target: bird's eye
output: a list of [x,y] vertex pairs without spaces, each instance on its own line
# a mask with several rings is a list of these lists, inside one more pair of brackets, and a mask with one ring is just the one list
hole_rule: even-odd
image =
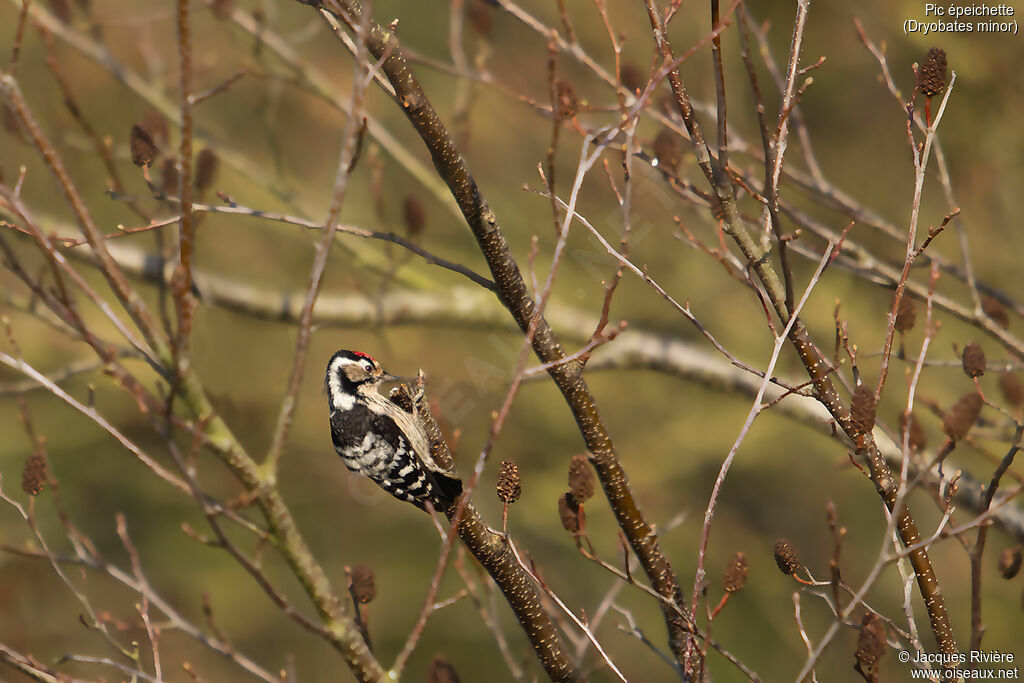
[[362,365],[365,371],[368,373],[372,372],[372,365],[368,362],[363,360]]

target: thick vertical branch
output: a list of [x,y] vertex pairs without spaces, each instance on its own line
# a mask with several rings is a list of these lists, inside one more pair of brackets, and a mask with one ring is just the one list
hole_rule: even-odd
[[[499,299],[524,333],[529,329],[535,312],[535,306],[495,215],[487,204],[455,145],[401,53],[395,36],[372,22],[367,46],[378,59],[391,50],[381,67],[396,93],[395,98],[428,148],[438,173],[450,189],[475,237],[492,273]],[[550,364],[548,372],[557,384],[573,414],[585,442],[607,498],[620,526],[654,588],[665,600],[660,604],[668,627],[671,650],[680,658],[685,646],[686,626],[682,615],[670,605],[679,603],[680,593],[677,579],[652,527],[645,519],[630,491],[628,480],[619,462],[610,436],[582,374],[582,364],[578,362],[559,363],[565,356],[556,336],[542,315],[537,322],[533,340],[533,349],[542,362]],[[298,0],[304,3],[328,9],[346,23],[357,22],[362,15],[362,7],[354,0]]]

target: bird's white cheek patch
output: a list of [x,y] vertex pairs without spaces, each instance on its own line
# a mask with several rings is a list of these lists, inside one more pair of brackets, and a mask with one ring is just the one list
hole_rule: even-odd
[[330,379],[331,390],[333,407],[340,411],[349,411],[354,407],[356,399],[354,395],[348,394],[344,392],[339,381],[336,376],[332,375]]

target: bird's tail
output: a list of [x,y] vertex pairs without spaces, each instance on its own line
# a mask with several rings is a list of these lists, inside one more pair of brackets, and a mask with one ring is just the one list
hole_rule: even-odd
[[440,511],[445,512],[454,504],[462,493],[463,489],[463,485],[461,480],[453,475],[432,471],[431,473],[436,494],[434,503],[436,508]]

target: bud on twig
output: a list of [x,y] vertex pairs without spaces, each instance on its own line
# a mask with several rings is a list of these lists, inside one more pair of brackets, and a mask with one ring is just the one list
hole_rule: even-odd
[[557,116],[561,119],[569,119],[573,117],[577,114],[579,107],[579,100],[570,82],[561,80],[556,83],[556,99],[555,104]]
[[884,627],[881,618],[873,612],[867,612],[862,620],[860,633],[858,637],[855,655],[856,662],[855,669],[863,676],[866,681],[873,682],[878,680],[879,661],[886,651],[886,643]]
[[962,367],[965,374],[972,378],[977,378],[983,376],[986,368],[986,358],[983,350],[978,342],[973,342],[964,347],[962,354]]
[[780,570],[783,574],[791,576],[801,569],[802,566],[797,553],[788,539],[781,538],[776,541],[774,548],[774,558]]
[[496,487],[497,496],[504,504],[509,505],[515,503],[519,498],[521,494],[521,483],[518,464],[505,460],[500,463]]
[[367,604],[371,602],[375,599],[377,592],[374,575],[371,569],[365,564],[357,564],[350,570],[351,591],[356,600],[360,603]]
[[962,396],[959,400],[946,414],[943,419],[943,431],[951,440],[956,441],[962,440],[977,421],[984,403],[980,395],[974,392]]
[[581,504],[592,497],[595,491],[594,475],[585,454],[577,454],[571,460],[568,472],[568,480],[569,490],[575,503]]
[[748,574],[748,563],[745,555],[741,552],[736,552],[731,559],[723,577],[723,587],[726,592],[731,593],[740,591],[743,587],[746,581]]

